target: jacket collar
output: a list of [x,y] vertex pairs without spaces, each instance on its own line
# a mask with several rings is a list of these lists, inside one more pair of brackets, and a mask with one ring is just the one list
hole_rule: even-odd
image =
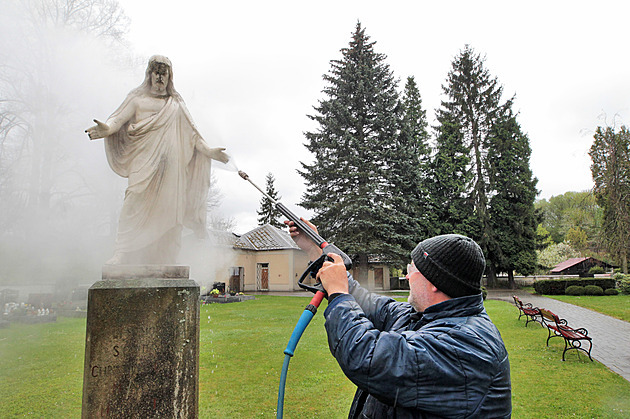
[[484,311],[483,300],[482,294],[480,294],[449,299],[440,303],[430,306],[422,313],[417,313],[422,315],[422,320],[421,322],[423,325],[438,319],[452,317],[465,317],[477,315]]

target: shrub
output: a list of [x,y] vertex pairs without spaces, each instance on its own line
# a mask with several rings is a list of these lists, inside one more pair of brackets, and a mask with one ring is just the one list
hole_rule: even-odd
[[609,288],[604,291],[605,296],[606,295],[618,295],[619,293],[619,291],[617,289],[613,288]]
[[604,290],[600,287],[596,285],[588,285],[584,287],[584,294],[587,295],[596,296],[600,296],[604,295]]
[[584,295],[585,293],[585,287],[577,285],[572,285],[568,287],[567,287],[565,291],[566,296],[567,295],[576,296]]
[[617,273],[614,278],[616,282],[616,285],[620,292],[625,295],[630,295],[630,275],[626,275],[619,273]]
[[596,285],[604,289],[611,288],[615,288],[615,280],[612,278],[606,278],[603,277],[599,278],[564,278],[552,279],[538,280],[534,282],[534,289],[538,294],[547,295],[564,295],[567,287],[574,285],[582,286],[591,285]]
[[594,266],[589,269],[589,274],[604,274],[605,272],[604,268],[600,266]]
[[487,290],[483,285],[481,288],[483,299],[484,300],[486,300],[487,296]]

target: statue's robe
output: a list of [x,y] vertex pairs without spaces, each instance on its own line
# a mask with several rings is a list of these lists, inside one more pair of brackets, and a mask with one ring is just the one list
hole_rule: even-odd
[[[211,159],[201,153],[197,147],[199,142],[203,142],[182,100],[171,96],[165,100],[165,105],[158,113],[132,124],[126,124],[115,134],[105,139],[105,146],[108,162],[115,173],[129,180],[119,221],[115,254],[123,257],[117,263],[168,264],[175,263],[180,248],[182,226],[188,227],[200,234],[205,234],[206,216],[206,204],[210,178]],[[133,99],[133,92],[110,118],[115,118]],[[204,142],[201,148],[208,148]]]

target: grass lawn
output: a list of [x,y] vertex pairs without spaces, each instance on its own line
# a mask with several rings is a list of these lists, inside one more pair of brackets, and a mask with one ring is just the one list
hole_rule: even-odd
[[[206,305],[202,307],[201,320],[200,390],[200,418],[233,418],[274,417],[280,372],[284,356],[283,352],[293,328],[309,299],[305,297],[284,297],[264,296],[244,303]],[[561,362],[562,342],[552,340],[550,348],[545,347],[547,332],[541,328],[525,327],[513,305],[499,301],[486,301],[487,310],[499,328],[510,352],[513,390],[513,418],[600,417],[627,417],[630,410],[630,383],[596,362],[590,362],[585,356],[569,355],[566,362]],[[85,320],[61,318],[57,323],[38,325],[14,325],[0,332],[0,417],[80,418],[85,330]],[[354,385],[345,378],[328,350],[323,324],[323,317],[320,312],[315,317],[299,343],[289,369],[285,400],[285,418],[345,418],[354,392]]]
[[630,295],[602,296],[578,296],[554,295],[547,297],[579,306],[629,322],[630,322]]

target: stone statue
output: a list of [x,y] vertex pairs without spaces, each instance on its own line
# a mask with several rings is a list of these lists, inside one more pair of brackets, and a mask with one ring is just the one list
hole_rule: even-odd
[[229,159],[223,148],[210,148],[199,133],[181,97],[174,88],[172,65],[167,57],[157,55],[150,58],[143,83],[129,93],[126,99],[105,123],[94,119],[96,125],[86,130],[90,139],[105,138],[105,149],[109,164],[116,174],[129,178],[119,222],[114,255],[106,264],[175,264],[181,245],[182,226],[190,227],[198,237],[206,237],[206,203],[210,179],[211,159],[226,163]]

